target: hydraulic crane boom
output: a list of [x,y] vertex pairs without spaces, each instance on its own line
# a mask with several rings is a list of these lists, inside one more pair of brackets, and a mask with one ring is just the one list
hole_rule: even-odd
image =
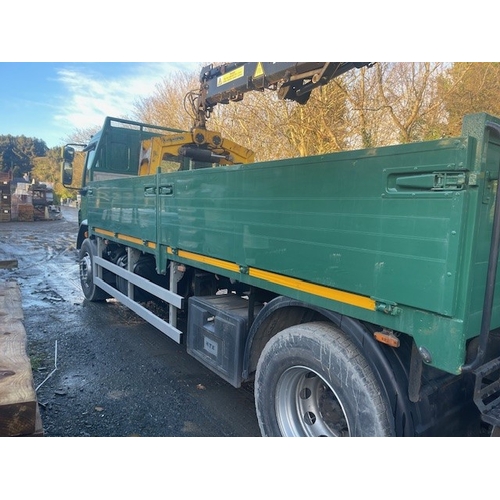
[[204,128],[209,117],[215,105],[243,99],[244,92],[269,89],[278,91],[278,96],[282,99],[294,100],[302,104],[306,103],[313,89],[326,84],[335,78],[353,69],[371,65],[374,63],[362,62],[233,62],[214,67],[210,65],[202,69],[200,76],[200,89],[198,95],[191,96],[195,113],[195,127]]
[[156,172],[164,160],[186,158],[206,164],[215,163],[223,165],[253,162],[255,157],[252,151],[223,138],[216,132],[211,132],[206,129],[206,123],[215,105],[242,100],[245,93],[251,91],[262,91],[266,89],[277,91],[279,98],[296,101],[301,104],[305,104],[309,98],[312,90],[353,69],[373,65],[367,62],[234,62],[216,66],[210,65],[202,69],[200,76],[200,86],[198,90],[188,94],[185,98],[190,99],[194,118],[194,125],[191,132],[152,138],[143,142],[139,174],[146,175]]

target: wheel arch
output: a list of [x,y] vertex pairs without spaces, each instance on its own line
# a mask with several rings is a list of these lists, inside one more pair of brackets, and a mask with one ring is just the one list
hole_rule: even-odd
[[83,241],[87,238],[88,232],[88,224],[87,220],[84,220],[80,225],[77,237],[76,248],[79,249],[81,248]]
[[397,349],[381,344],[375,340],[373,334],[377,329],[375,325],[366,324],[358,320],[290,298],[279,296],[268,303],[257,316],[250,330],[245,348],[243,366],[243,379],[250,380],[255,372],[259,357],[267,342],[275,335],[286,328],[299,324],[317,321],[326,321],[331,323],[342,331],[359,347],[377,378],[393,413],[396,435],[413,435],[415,431],[415,408],[408,398],[408,363],[411,347],[411,342],[402,342],[401,347]]
[[323,317],[320,310],[316,308],[297,300],[282,296],[278,296],[265,305],[256,317],[250,329],[245,348],[243,364],[243,379],[250,379],[255,372],[258,359],[267,342],[275,335],[281,331],[291,326],[309,322]]

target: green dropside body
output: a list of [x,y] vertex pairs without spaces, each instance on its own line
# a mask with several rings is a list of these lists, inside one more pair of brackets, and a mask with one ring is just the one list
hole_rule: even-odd
[[[483,113],[464,117],[462,136],[434,141],[235,166],[188,170],[137,177],[140,134],[112,128],[109,121],[95,140],[99,142],[87,175],[89,191],[82,201],[82,219],[87,219],[90,232],[102,235],[156,255],[157,271],[165,274],[168,258],[185,263],[358,319],[410,335],[429,356],[431,365],[457,375],[465,361],[466,343],[480,331],[500,158],[500,138],[486,126],[489,122],[500,124],[500,120]],[[362,306],[324,292],[330,289],[370,299],[374,307]],[[500,327],[500,294],[496,293],[490,329]],[[94,180],[107,173],[133,175],[109,180]],[[284,279],[266,279],[266,275],[252,273],[253,268]]]

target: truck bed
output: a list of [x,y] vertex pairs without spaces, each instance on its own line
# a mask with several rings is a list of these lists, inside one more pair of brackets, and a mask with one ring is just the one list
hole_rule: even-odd
[[[466,341],[479,333],[491,236],[492,218],[500,159],[500,139],[485,126],[490,120],[498,125],[499,121],[481,113],[465,119],[462,137],[419,143],[230,167],[221,167],[95,182],[88,193],[89,227],[91,232],[155,254],[159,272],[165,272],[168,259],[173,259],[363,320],[411,335],[432,354],[432,364],[449,372],[458,373],[464,360]],[[493,310],[492,328],[500,327],[500,296]]]

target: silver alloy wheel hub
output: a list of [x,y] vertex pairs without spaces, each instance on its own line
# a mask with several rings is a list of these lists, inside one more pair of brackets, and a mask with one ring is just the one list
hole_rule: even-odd
[[285,436],[311,436],[321,437],[334,436],[341,437],[350,435],[349,424],[340,400],[330,385],[315,371],[303,366],[298,366],[287,369],[281,376],[276,389],[276,412],[281,433]]
[[85,253],[80,260],[79,266],[80,268],[80,278],[82,283],[89,287],[92,281],[91,259],[89,254]]

